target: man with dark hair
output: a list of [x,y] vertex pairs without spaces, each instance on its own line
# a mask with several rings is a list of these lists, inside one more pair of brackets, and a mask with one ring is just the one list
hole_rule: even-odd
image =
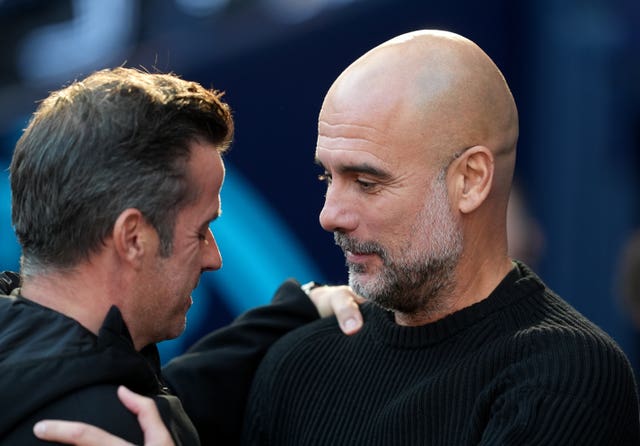
[[361,307],[366,323],[356,335],[342,338],[328,321],[319,321],[285,335],[272,347],[256,373],[245,420],[244,444],[251,445],[587,445],[640,445],[640,421],[635,380],[627,358],[612,339],[545,286],[527,266],[509,258],[506,229],[507,204],[515,164],[518,118],[515,102],[500,70],[474,42],[451,32],[424,30],[401,35],[372,49],[349,66],[330,87],[320,110],[316,156],[328,188],[319,221],[345,253],[351,288],[372,302]]
[[[97,72],[54,93],[41,103],[17,144],[10,168],[13,222],[22,250],[20,287],[0,300],[0,365],[2,401],[0,423],[1,444],[39,444],[31,429],[42,418],[61,418],[94,424],[130,442],[141,443],[143,438],[136,419],[120,402],[115,392],[119,385],[153,398],[176,444],[203,444],[237,442],[246,398],[255,367],[269,345],[285,331],[317,318],[319,312],[296,282],[285,283],[271,305],[248,312],[230,326],[204,339],[187,354],[173,361],[162,375],[155,343],[178,336],[184,329],[193,291],[202,272],[220,269],[223,261],[209,226],[221,213],[220,192],[226,171],[221,157],[233,138],[233,121],[229,107],[221,99],[222,94],[169,74],[152,74],[133,69],[119,68]],[[352,302],[333,298],[329,301],[354,316]],[[315,297],[314,301],[324,313],[328,300]]]

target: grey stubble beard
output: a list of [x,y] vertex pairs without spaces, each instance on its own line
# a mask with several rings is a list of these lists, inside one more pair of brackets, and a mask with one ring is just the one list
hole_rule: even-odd
[[346,261],[349,272],[349,284],[355,292],[385,309],[409,315],[427,315],[447,311],[446,306],[455,284],[455,269],[461,256],[463,243],[461,230],[450,209],[446,194],[446,184],[440,175],[433,183],[433,199],[424,206],[409,233],[417,235],[404,243],[393,259],[388,249],[374,241],[360,242],[341,232],[334,232],[335,243],[345,251],[378,255],[382,262],[382,267],[375,277],[367,283],[361,281],[359,275],[367,272],[367,266]]

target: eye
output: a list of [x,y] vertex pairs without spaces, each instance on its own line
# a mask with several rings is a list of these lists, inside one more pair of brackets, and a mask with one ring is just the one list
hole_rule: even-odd
[[202,242],[203,242],[207,241],[207,237],[210,230],[208,225],[205,226],[203,226],[197,233],[197,239]]
[[372,182],[363,180],[361,179],[355,179],[356,183],[364,190],[369,190],[374,188],[377,184],[377,183]]
[[327,185],[331,184],[332,178],[332,177],[328,172],[324,172],[323,174],[318,175],[318,180],[327,184]]

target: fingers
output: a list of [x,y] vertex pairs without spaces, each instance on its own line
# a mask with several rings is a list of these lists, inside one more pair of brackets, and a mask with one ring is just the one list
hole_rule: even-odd
[[359,307],[354,297],[356,295],[347,287],[343,287],[348,290],[348,294],[342,294],[343,291],[333,294],[331,300],[333,310],[336,316],[341,329],[345,334],[350,335],[359,331],[363,323]]
[[132,413],[136,414],[145,438],[145,446],[169,446],[174,445],[173,441],[159,414],[156,404],[151,398],[145,397],[133,392],[124,386],[119,386],[117,393],[122,402]]
[[309,297],[316,306],[321,317],[335,314],[341,329],[345,334],[349,335],[359,331],[363,323],[362,316],[357,303],[364,303],[364,299],[353,292],[349,286],[320,286],[312,289],[309,293]]
[[137,415],[143,414],[147,417],[153,418],[155,411],[155,415],[159,420],[159,415],[156,409],[155,403],[151,398],[140,395],[130,390],[126,387],[122,385],[118,387],[117,393],[119,398],[128,410]]
[[118,446],[131,446],[131,444],[96,427],[80,422],[76,422],[56,420],[44,420],[35,424],[33,429],[34,433],[39,439],[44,440],[80,446],[99,446],[103,445]]
[[[81,446],[99,446],[103,445],[116,446],[131,446],[131,444],[97,427],[85,423],[56,420],[43,420],[34,425],[34,433],[39,439]],[[120,385],[117,392],[122,403],[133,413],[137,416],[139,422],[145,438],[145,446],[174,446],[174,443],[160,416],[155,402],[150,398],[139,395]]]

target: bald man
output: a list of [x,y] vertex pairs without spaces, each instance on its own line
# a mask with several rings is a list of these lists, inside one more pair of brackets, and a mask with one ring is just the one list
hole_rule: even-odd
[[245,422],[244,445],[495,445],[640,444],[639,414],[635,380],[627,358],[613,340],[555,294],[525,264],[509,258],[506,229],[507,205],[514,167],[518,129],[517,109],[505,79],[490,58],[472,41],[452,33],[429,30],[404,34],[371,50],[346,69],[332,85],[324,101],[319,118],[316,158],[327,184],[326,199],[319,219],[323,228],[334,233],[336,243],[344,250],[351,286],[371,302],[363,306],[364,328],[353,337],[344,337],[330,321],[320,321],[281,338],[265,358],[254,381]]

